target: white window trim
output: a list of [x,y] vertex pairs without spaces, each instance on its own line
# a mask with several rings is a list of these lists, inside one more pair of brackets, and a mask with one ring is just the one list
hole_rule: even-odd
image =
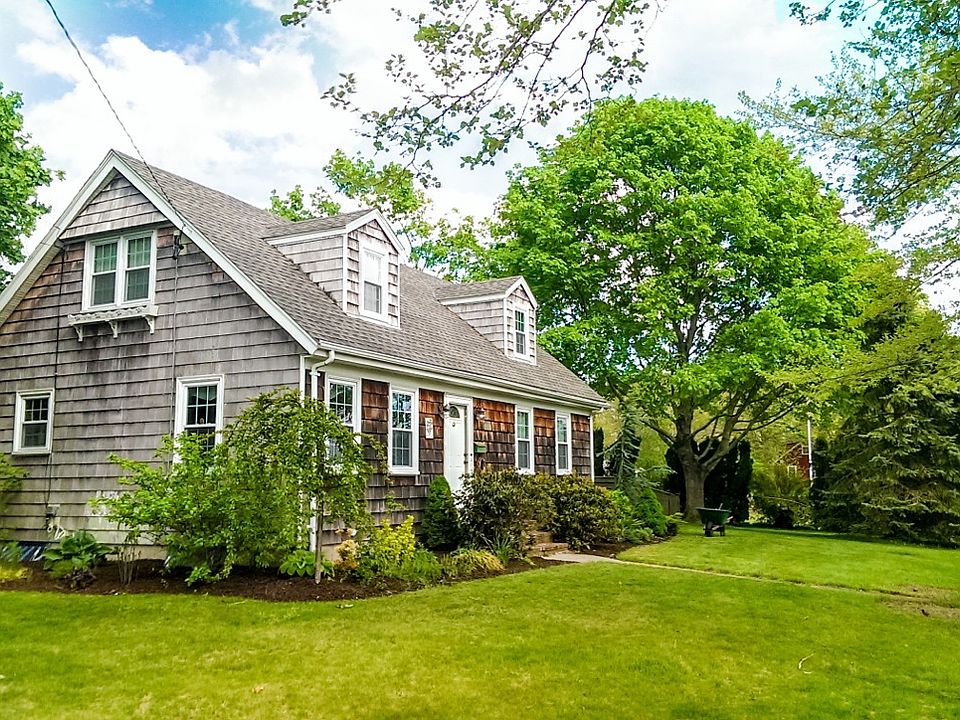
[[195,387],[213,385],[217,385],[217,415],[215,425],[215,443],[219,443],[221,439],[221,432],[224,426],[223,410],[224,406],[224,375],[210,375],[204,376],[179,377],[176,381],[176,393],[174,435],[178,436],[185,431],[187,391],[190,387]]
[[[536,316],[534,308],[524,302],[504,300],[504,351],[507,356],[517,360],[536,365],[536,334],[535,330]],[[524,334],[525,348],[525,353],[518,353],[516,339],[516,312],[522,313],[525,321],[525,330]]]
[[[419,475],[419,398],[418,389],[409,387],[389,385],[387,410],[388,416],[388,445],[387,449],[388,459],[388,471],[390,475],[402,475],[406,476]],[[395,392],[411,395],[412,425],[411,448],[411,466],[397,466],[393,464],[393,431],[394,431],[392,410],[393,396]]]
[[[155,298],[157,258],[157,235],[155,231],[141,231],[108,236],[86,241],[84,259],[81,309],[85,311],[134,306],[153,303]],[[130,240],[148,237],[151,241],[151,252],[149,274],[149,286],[147,298],[130,301],[122,300],[126,289],[127,247]],[[113,303],[100,305],[92,305],[92,285],[94,248],[99,245],[117,242],[117,264]]]
[[325,379],[324,398],[324,404],[329,408],[329,404],[331,396],[331,384],[348,385],[353,388],[353,411],[354,425],[353,430],[356,435],[361,433],[360,399],[361,387],[360,381],[354,378],[350,378],[334,376],[327,374]]
[[[521,307],[513,307],[514,323],[514,345],[515,351],[519,356],[526,357],[528,353],[527,349],[529,344],[528,333],[529,335],[529,321],[528,323],[529,314],[527,310]],[[520,332],[517,321],[518,315],[522,317],[523,323],[523,333]],[[523,346],[523,352],[519,348],[519,341],[522,338]]]
[[[371,243],[364,242],[360,244],[359,281],[359,315],[382,322],[389,322],[389,305],[390,301],[389,294],[389,254]],[[364,303],[365,259],[368,253],[379,256],[381,260],[379,282],[381,289],[381,312],[377,313],[367,310]]]
[[[570,414],[564,413],[555,413],[555,421],[554,428],[556,452],[556,474],[561,475],[572,474],[572,441],[571,418]],[[561,418],[565,421],[567,430],[567,439],[566,443],[567,453],[567,468],[563,470],[560,469],[560,455],[559,426]]]
[[[17,391],[15,401],[15,416],[13,446],[13,454],[20,455],[43,455],[52,453],[53,426],[55,399],[55,391],[51,388],[44,388],[27,391]],[[41,398],[48,397],[48,410],[46,444],[42,447],[22,447],[22,426],[24,421],[25,401],[29,399]]]
[[[515,423],[514,427],[515,445],[515,466],[519,473],[530,474],[535,473],[535,440],[534,413],[532,407],[519,406],[515,406]],[[521,468],[519,465],[519,445],[520,441],[518,430],[519,423],[518,418],[520,413],[528,413],[528,427],[529,437],[524,441],[529,443],[530,447],[530,468]]]

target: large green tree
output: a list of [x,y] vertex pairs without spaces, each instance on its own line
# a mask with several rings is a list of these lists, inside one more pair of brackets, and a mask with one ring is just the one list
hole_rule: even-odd
[[41,148],[30,144],[30,135],[24,131],[21,112],[22,96],[15,92],[5,92],[0,82],[0,290],[6,285],[11,273],[5,265],[23,262],[23,238],[33,231],[39,218],[50,209],[37,199],[37,188],[51,184],[54,175],[44,165],[45,158]]
[[767,125],[787,131],[810,152],[822,155],[831,171],[831,181],[856,201],[860,217],[884,234],[900,230],[909,220],[914,231],[908,240],[915,271],[931,278],[952,271],[960,260],[960,99],[960,1],[951,0],[833,0],[811,7],[797,1],[792,12],[805,22],[819,22],[834,17],[850,28],[853,37],[834,58],[833,70],[821,79],[819,89],[811,93],[787,92],[750,104]]
[[704,478],[740,440],[803,403],[805,386],[857,341],[855,322],[867,291],[860,275],[878,258],[863,233],[840,219],[841,204],[784,144],[768,135],[760,136],[750,124],[719,117],[708,103],[655,99],[640,102],[622,98],[600,104],[553,147],[540,151],[540,164],[517,171],[500,206],[499,240],[491,251],[491,272],[525,274],[541,303],[542,343],[609,395],[639,403],[646,423],[676,452],[683,468],[689,511],[702,504]]

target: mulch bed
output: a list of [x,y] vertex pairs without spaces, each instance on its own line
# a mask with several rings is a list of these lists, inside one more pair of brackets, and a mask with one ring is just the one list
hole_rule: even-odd
[[[165,572],[161,560],[139,560],[133,581],[127,586],[120,584],[117,563],[109,562],[97,569],[95,580],[87,587],[72,589],[68,584],[58,581],[42,569],[42,563],[28,563],[29,572],[26,577],[0,583],[0,591],[32,591],[87,595],[143,594],[148,593],[205,596],[228,596],[276,602],[353,600],[390,595],[420,589],[419,585],[393,580],[365,583],[349,580],[324,580],[317,585],[312,578],[289,578],[267,571],[250,568],[235,568],[229,578],[216,583],[188,586],[183,571]],[[509,563],[502,574],[510,574],[557,566],[558,562],[539,558],[530,558],[529,562],[516,560]],[[455,581],[460,582],[490,577],[495,575],[479,575]]]

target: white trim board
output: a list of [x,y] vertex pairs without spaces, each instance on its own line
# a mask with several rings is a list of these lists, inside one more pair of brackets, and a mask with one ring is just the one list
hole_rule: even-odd
[[[449,385],[503,395],[511,395],[521,399],[539,402],[538,407],[568,407],[579,409],[581,414],[589,415],[593,411],[609,407],[609,403],[604,400],[597,401],[557,392],[539,391],[523,384],[503,380],[497,383],[479,375],[453,372],[411,361],[398,363],[395,358],[377,353],[360,351],[342,346],[333,346],[339,364],[353,365],[364,368],[374,368],[378,374],[391,373],[406,377],[424,378]],[[319,357],[316,362],[323,361]]]

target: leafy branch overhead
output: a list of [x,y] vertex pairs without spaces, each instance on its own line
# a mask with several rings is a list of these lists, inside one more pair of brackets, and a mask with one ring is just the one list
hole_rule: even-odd
[[[341,82],[328,90],[327,97],[337,106],[358,112],[365,124],[364,135],[372,139],[376,149],[395,148],[420,175],[429,176],[431,163],[423,154],[435,148],[463,147],[461,161],[470,167],[492,162],[513,140],[522,138],[529,126],[546,126],[552,118],[568,110],[581,112],[619,85],[633,86],[639,83],[644,69],[642,31],[651,4],[646,0],[543,0],[531,3],[504,2],[500,0],[431,0],[412,9],[405,3],[392,8],[397,20],[409,26],[415,49],[411,57],[395,52],[385,60],[384,71],[398,87],[403,98],[393,107],[366,107],[358,98],[358,80],[352,72],[341,73]],[[283,25],[301,25],[316,13],[331,13],[342,0],[296,0],[290,13],[281,16]]]
[[845,0],[811,8],[798,2],[792,4],[792,13],[804,22],[820,22],[833,15],[863,36],[847,43],[835,57],[833,70],[820,80],[820,88],[812,93],[778,92],[764,101],[745,100],[766,125],[786,130],[804,148],[825,158],[834,175],[834,186],[856,198],[861,214],[879,230],[897,231],[913,218],[922,217],[923,233],[910,239],[914,269],[936,275],[951,269],[960,258],[960,154],[956,153],[960,142],[960,2],[939,0]]

